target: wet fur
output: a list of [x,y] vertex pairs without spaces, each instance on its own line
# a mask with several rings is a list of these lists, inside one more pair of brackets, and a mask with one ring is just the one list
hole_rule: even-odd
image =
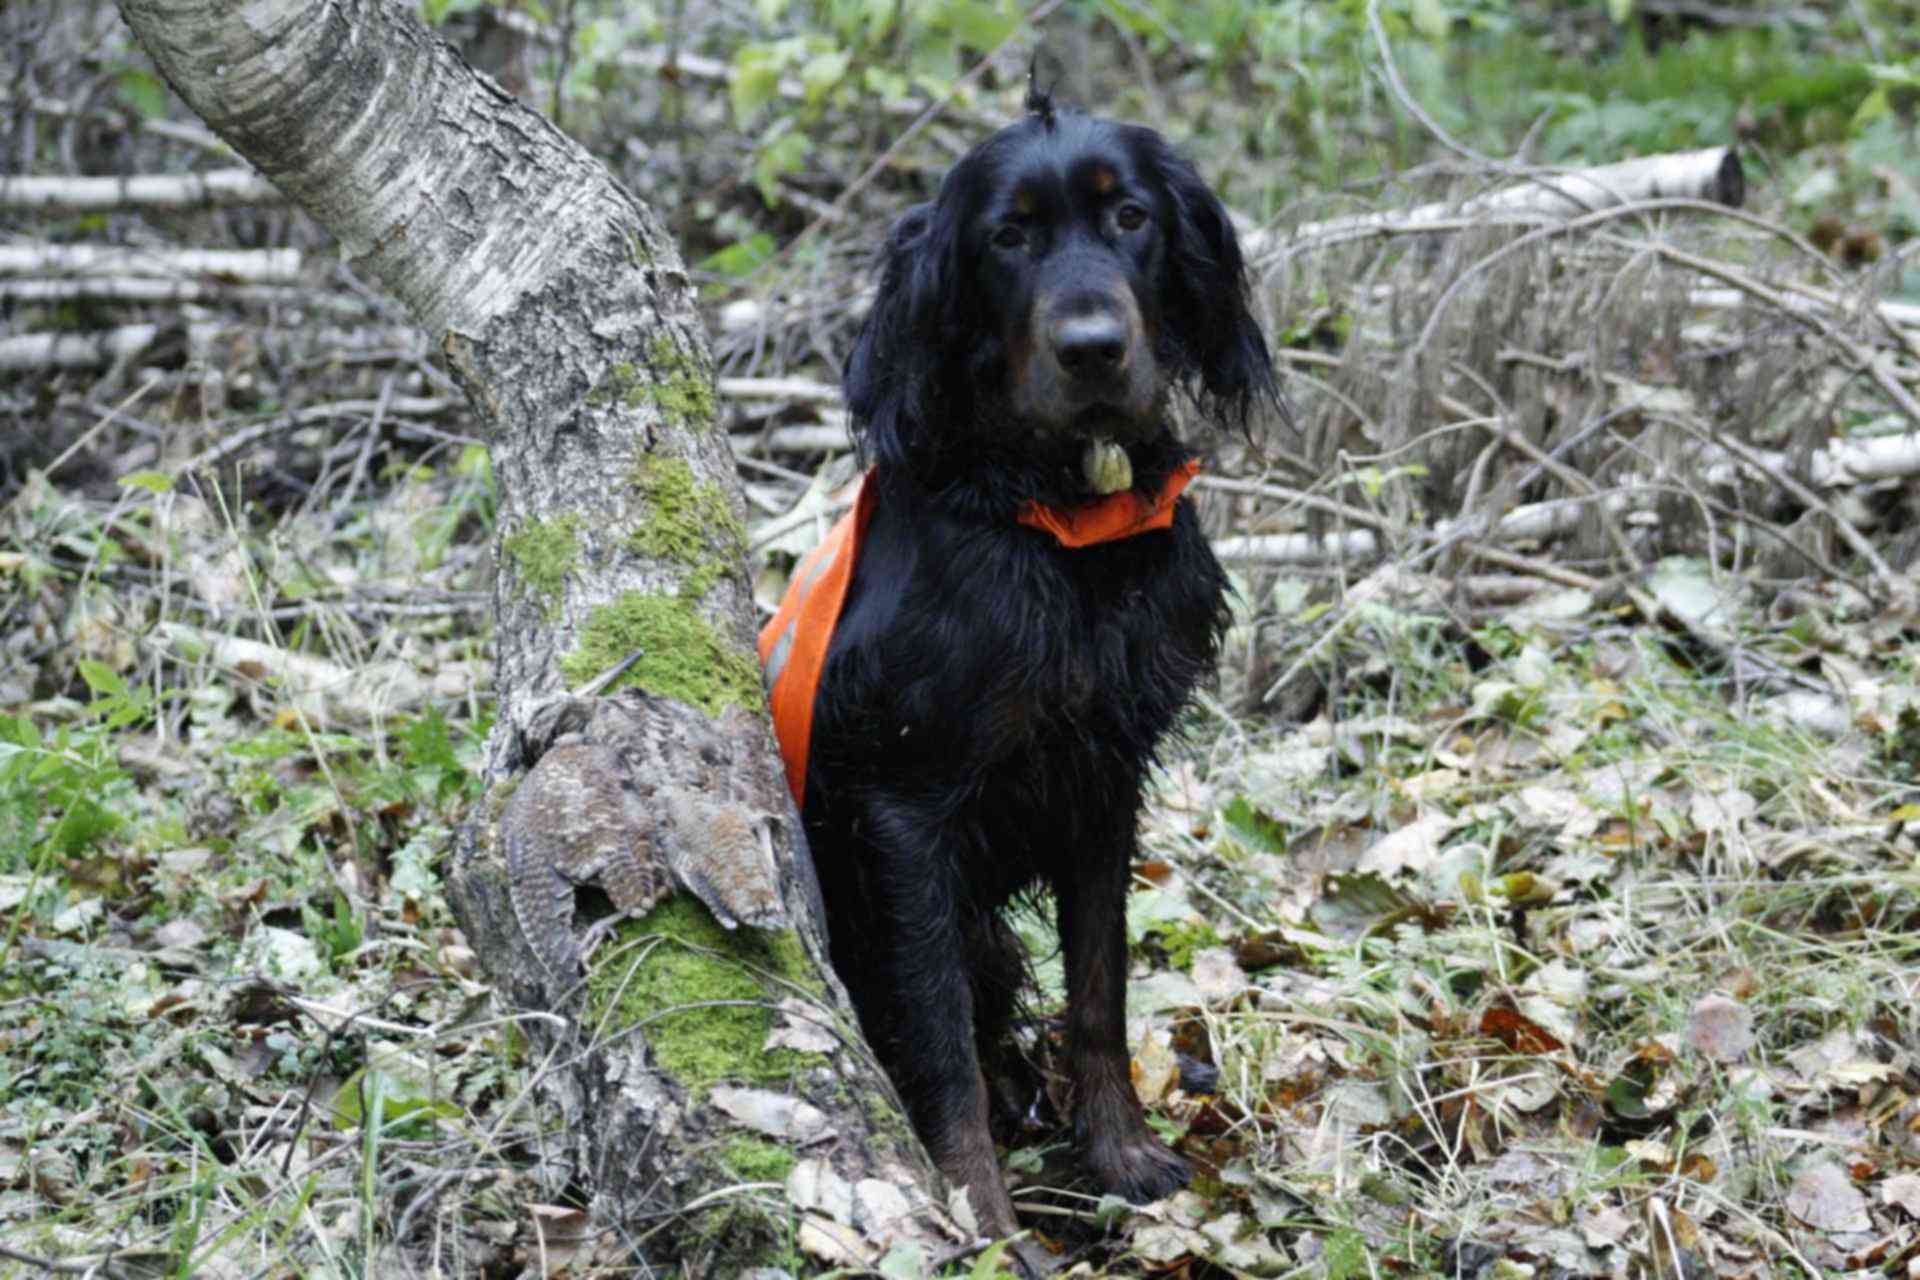
[[[1241,256],[1223,209],[1186,162],[1151,130],[1048,108],[993,136],[951,171],[935,200],[904,215],[888,239],[879,295],[846,370],[846,393],[876,485],[876,508],[817,696],[804,817],[828,912],[834,959],[875,1045],[943,1172],[969,1187],[984,1229],[1003,1235],[1015,1226],[989,1136],[980,1050],[1004,1034],[1023,968],[997,912],[1017,893],[1045,887],[1056,899],[1069,991],[1067,1063],[1083,1157],[1100,1186],[1138,1201],[1164,1195],[1186,1180],[1185,1163],[1149,1133],[1131,1086],[1124,1028],[1125,906],[1144,778],[1177,715],[1212,669],[1226,616],[1224,576],[1186,501],[1168,530],[1073,550],[1014,520],[1025,499],[1067,507],[1091,500],[1079,467],[1091,422],[1125,442],[1139,492],[1152,493],[1189,454],[1167,422],[1167,396],[1183,389],[1214,422],[1243,425],[1253,404],[1275,397],[1267,349],[1247,306]],[[1077,377],[1064,363],[1059,315],[1109,315],[1128,346],[1107,379]],[[1127,229],[1113,192],[1148,211],[1144,231]],[[1016,253],[993,239],[1012,217],[1026,238]],[[1106,403],[1097,382],[1128,388]]]

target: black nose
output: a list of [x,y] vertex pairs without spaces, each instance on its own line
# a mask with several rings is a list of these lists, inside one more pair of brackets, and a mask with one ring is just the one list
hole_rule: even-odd
[[1059,321],[1052,327],[1051,340],[1054,353],[1062,368],[1074,377],[1081,378],[1111,373],[1122,364],[1127,350],[1127,331],[1120,317],[1107,310],[1073,316]]

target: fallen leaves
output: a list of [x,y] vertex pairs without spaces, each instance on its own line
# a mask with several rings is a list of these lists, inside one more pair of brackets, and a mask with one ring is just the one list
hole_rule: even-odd
[[1718,993],[1711,993],[1698,999],[1693,1007],[1686,1035],[1687,1046],[1715,1062],[1724,1064],[1739,1061],[1751,1051],[1756,1041],[1750,1011],[1737,1001]]
[[1818,1231],[1834,1233],[1864,1233],[1874,1228],[1866,1198],[1853,1183],[1845,1168],[1835,1161],[1822,1159],[1810,1162],[1799,1171],[1785,1195],[1784,1203],[1788,1212],[1803,1225]]

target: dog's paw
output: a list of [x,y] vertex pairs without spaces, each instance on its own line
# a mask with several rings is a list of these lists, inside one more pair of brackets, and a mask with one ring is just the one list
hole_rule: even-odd
[[1187,1184],[1191,1171],[1187,1161],[1160,1142],[1143,1124],[1129,1133],[1096,1136],[1088,1146],[1087,1164],[1103,1189],[1136,1204],[1158,1200]]

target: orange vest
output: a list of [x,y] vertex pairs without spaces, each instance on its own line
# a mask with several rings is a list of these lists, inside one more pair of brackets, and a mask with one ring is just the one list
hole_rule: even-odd
[[[768,688],[774,725],[796,806],[803,802],[813,713],[819,682],[836,624],[842,612],[875,501],[871,471],[862,478],[854,505],[797,567],[778,611],[760,632],[758,646]],[[1051,534],[1063,548],[1082,548],[1170,527],[1178,499],[1200,467],[1197,461],[1189,461],[1170,474],[1160,493],[1150,500],[1126,490],[1071,509],[1046,507],[1030,500],[1017,512],[1017,522]]]

